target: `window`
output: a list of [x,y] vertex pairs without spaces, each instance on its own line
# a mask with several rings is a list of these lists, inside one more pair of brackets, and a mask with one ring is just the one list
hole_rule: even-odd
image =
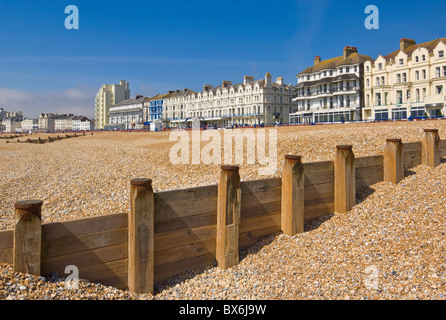
[[446,66],[444,66],[443,69],[443,76],[446,77]]
[[419,56],[415,56],[417,57],[415,59],[418,64],[419,61]]
[[421,98],[420,94],[420,90],[418,89],[416,89],[416,102],[420,102]]
[[368,72],[369,72],[370,69],[368,65],[366,68],[367,73]]
[[397,83],[401,83],[401,74],[397,74]]
[[367,79],[366,81],[367,87],[370,87],[370,79]]
[[426,70],[424,70],[426,69],[422,70],[423,78],[424,81],[426,78]]
[[376,86],[380,86],[380,78],[377,77],[376,80]]
[[426,61],[426,56],[424,55],[422,55],[422,61]]
[[442,50],[440,51],[439,52],[439,58],[444,58],[444,51]]
[[381,93],[376,93],[376,105],[378,106],[382,105],[381,102]]
[[436,86],[436,93],[439,95],[441,95],[443,91],[443,86],[439,85],[441,86]]
[[346,67],[346,73],[349,73],[350,71],[350,67]]
[[416,80],[420,80],[419,75],[419,71],[417,71],[416,70],[415,75]]
[[339,70],[339,74],[340,72],[342,75],[343,71],[343,68],[340,68]]
[[404,65],[404,59],[399,59],[399,63],[400,65]]
[[397,104],[402,104],[403,102],[403,93],[400,89],[398,92],[397,90]]
[[407,82],[407,74],[405,73],[403,73],[403,82]]
[[382,70],[383,68],[383,67],[382,63],[379,63],[378,66],[378,70]]
[[381,81],[382,85],[385,85],[385,77],[383,77],[385,76],[381,77]]

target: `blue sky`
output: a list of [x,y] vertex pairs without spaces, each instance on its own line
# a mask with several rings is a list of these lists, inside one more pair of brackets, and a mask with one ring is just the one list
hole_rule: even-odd
[[[345,45],[356,46],[360,53],[376,58],[380,54],[386,54],[398,49],[401,37],[414,39],[419,43],[446,36],[444,17],[446,1],[360,1],[324,0],[314,1],[288,0],[268,1],[258,0],[231,1],[172,1],[36,0],[0,0],[0,106],[10,110],[22,110],[28,118],[36,117],[40,112],[67,112],[94,117],[94,97],[102,84],[112,84],[124,80],[129,80],[132,98],[138,94],[150,96],[172,90],[189,88],[199,92],[204,84],[219,85],[224,79],[235,83],[242,82],[244,74],[260,79],[269,71],[274,78],[282,75],[287,83],[296,85],[296,74],[312,64],[315,56],[319,55],[324,59],[340,56]],[[379,30],[367,30],[363,24],[367,16],[364,11],[369,4],[379,7]],[[64,25],[67,15],[64,8],[69,5],[76,5],[79,10],[79,30],[67,30]]]

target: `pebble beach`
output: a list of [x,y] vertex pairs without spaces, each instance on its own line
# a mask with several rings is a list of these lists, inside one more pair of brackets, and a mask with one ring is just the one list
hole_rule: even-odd
[[[406,177],[398,186],[383,182],[372,186],[366,193],[360,195],[353,210],[345,214],[334,213],[320,218],[307,225],[305,233],[292,237],[279,233],[266,238],[240,255],[240,264],[225,271],[213,265],[188,272],[157,285],[154,295],[146,294],[139,295],[82,280],[77,289],[65,288],[64,278],[58,275],[43,277],[14,273],[10,265],[0,264],[0,299],[16,300],[27,299],[158,300],[237,300],[298,300],[302,299],[355,300],[446,299],[446,162],[434,169],[419,166],[406,173]],[[13,229],[14,203],[20,200],[38,199],[43,201],[42,222],[47,223],[120,212],[128,212],[130,208],[129,200],[130,180],[137,178],[152,178],[154,191],[161,191],[217,184],[221,165],[189,164],[174,165],[169,159],[169,152],[175,143],[170,140],[167,132],[153,133],[95,132],[94,134],[40,145],[0,141],[0,230]],[[401,138],[404,143],[420,141],[424,129],[432,128],[439,129],[440,139],[446,139],[446,120],[425,121],[286,127],[277,128],[278,136],[277,146],[278,168],[274,176],[281,176],[282,160],[286,154],[302,155],[302,162],[333,160],[337,145],[352,145],[356,158],[383,154],[382,148],[387,138]],[[255,180],[272,176],[258,176],[259,165],[241,164],[240,171],[241,180]],[[48,134],[34,135],[45,138]]]

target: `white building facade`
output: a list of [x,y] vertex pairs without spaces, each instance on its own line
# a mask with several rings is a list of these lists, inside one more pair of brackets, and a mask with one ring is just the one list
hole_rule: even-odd
[[123,130],[141,129],[144,127],[143,120],[143,116],[144,102],[148,99],[142,96],[138,96],[134,99],[125,100],[117,104],[110,107],[109,124],[105,126],[105,129],[110,130],[116,129]]
[[382,120],[394,120],[424,118],[434,118],[446,115],[445,103],[446,99],[445,91],[446,85],[446,38],[440,39],[418,44],[414,40],[402,38],[400,42],[400,49],[385,56],[381,55],[374,61],[368,61],[365,65],[365,107],[362,112],[365,120],[377,121]]
[[39,120],[37,119],[26,119],[21,121],[21,131],[24,132],[34,132],[38,130],[39,128]]
[[362,119],[362,109],[364,102],[363,82],[364,64],[366,61],[373,60],[368,56],[359,54],[356,47],[346,46],[343,51],[343,55],[338,57],[322,61],[319,56],[314,59],[314,65],[299,73],[297,77],[298,83],[295,89],[296,94],[292,100],[296,102],[298,111],[290,115],[290,123],[316,123],[333,122],[356,121]]
[[189,89],[172,91],[164,97],[163,111],[163,122],[165,126],[178,127],[191,127],[193,121],[200,121],[201,125],[208,126],[223,127],[234,126],[275,125],[279,123],[286,124],[291,113],[297,109],[292,100],[294,86],[284,83],[283,78],[279,77],[273,83],[271,74],[267,72],[264,79],[256,80],[250,76],[245,76],[242,83],[234,84],[230,81],[223,81],[221,85],[215,87],[208,85],[203,85],[203,91],[197,93]]

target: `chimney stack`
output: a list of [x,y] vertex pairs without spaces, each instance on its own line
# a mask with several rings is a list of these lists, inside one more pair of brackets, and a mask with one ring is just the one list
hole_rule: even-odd
[[206,92],[213,88],[213,86],[211,85],[204,85],[203,87],[203,91]]
[[272,78],[270,73],[266,73],[265,78],[265,86],[268,87],[272,87]]
[[314,65],[316,65],[321,62],[321,58],[322,57],[319,56],[315,57],[314,61]]
[[359,52],[358,51],[356,47],[347,46],[344,48],[343,55],[344,59],[347,59],[351,54]]
[[404,51],[409,47],[416,44],[416,42],[414,40],[410,39],[402,38],[400,41],[400,50],[403,51]]
[[284,81],[284,78],[282,77],[278,77],[276,81],[277,84],[282,85]]
[[249,81],[254,81],[254,77],[250,76],[245,76],[244,79],[244,83],[245,87],[247,85]]
[[227,80],[223,81],[222,86],[223,88],[227,88],[231,86],[232,84],[232,82],[230,81],[225,81]]

